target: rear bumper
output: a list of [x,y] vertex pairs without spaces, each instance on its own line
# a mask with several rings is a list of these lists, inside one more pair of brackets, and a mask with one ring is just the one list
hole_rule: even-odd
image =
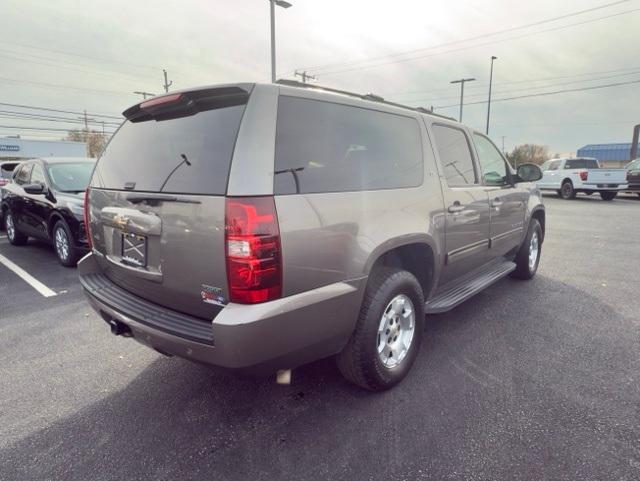
[[640,192],[640,183],[629,183],[629,184],[626,190],[632,192]]
[[628,187],[628,185],[625,181],[624,183],[614,184],[602,183],[598,184],[594,183],[583,184],[580,186],[576,186],[575,190],[578,192],[583,191],[625,191]]
[[290,368],[335,354],[343,348],[354,329],[366,279],[337,283],[274,301],[253,305],[227,304],[211,322],[172,311],[127,293],[124,298],[121,290],[101,274],[93,255],[89,254],[81,260],[78,267],[82,285],[91,305],[107,321],[116,321],[129,327],[132,335],[136,340],[161,352],[225,368],[257,371]]

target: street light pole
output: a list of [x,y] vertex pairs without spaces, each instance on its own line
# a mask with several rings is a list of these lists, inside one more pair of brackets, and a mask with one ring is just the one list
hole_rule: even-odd
[[488,100],[487,115],[486,128],[486,132],[487,136],[489,134],[490,112],[491,102],[492,86],[493,66],[494,62],[497,58],[496,56],[492,56],[491,59],[490,77],[489,88]]
[[459,122],[462,122],[463,107],[464,89],[464,84],[467,82],[475,81],[477,79],[473,78],[464,78],[462,79],[456,80],[449,82],[452,84],[460,83],[461,85],[460,109]]
[[276,5],[286,9],[292,6],[289,2],[282,0],[269,0],[270,6],[270,16],[271,38],[271,80],[274,84],[276,80],[276,58],[275,35],[275,7]]

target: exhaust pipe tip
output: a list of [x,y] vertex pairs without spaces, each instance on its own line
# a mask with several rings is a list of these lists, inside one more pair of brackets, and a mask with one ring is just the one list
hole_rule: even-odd
[[113,335],[118,336],[128,337],[132,337],[132,333],[129,326],[113,318],[109,315],[107,313],[101,312],[101,315],[107,324],[109,324],[110,330]]

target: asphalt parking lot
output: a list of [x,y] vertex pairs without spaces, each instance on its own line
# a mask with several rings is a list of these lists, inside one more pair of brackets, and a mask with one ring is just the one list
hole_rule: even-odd
[[449,313],[428,318],[422,350],[410,376],[397,388],[382,394],[368,394],[345,382],[329,359],[295,370],[292,386],[277,386],[272,379],[243,379],[176,358],[166,358],[130,340],[111,336],[105,323],[88,307],[72,269],[60,268],[51,249],[39,243],[16,249],[0,236],[0,255],[14,262],[57,294],[46,298],[0,263],[0,480],[56,480],[335,479],[602,480],[640,480],[640,250],[640,199],[626,196],[605,203],[596,196],[569,201],[546,195],[547,231],[539,273],[531,283],[505,279]]

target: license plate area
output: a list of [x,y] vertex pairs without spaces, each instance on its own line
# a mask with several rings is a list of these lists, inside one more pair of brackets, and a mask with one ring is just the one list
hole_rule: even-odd
[[147,267],[147,251],[148,241],[147,237],[131,233],[122,232],[121,235],[121,262],[127,265],[137,267]]

